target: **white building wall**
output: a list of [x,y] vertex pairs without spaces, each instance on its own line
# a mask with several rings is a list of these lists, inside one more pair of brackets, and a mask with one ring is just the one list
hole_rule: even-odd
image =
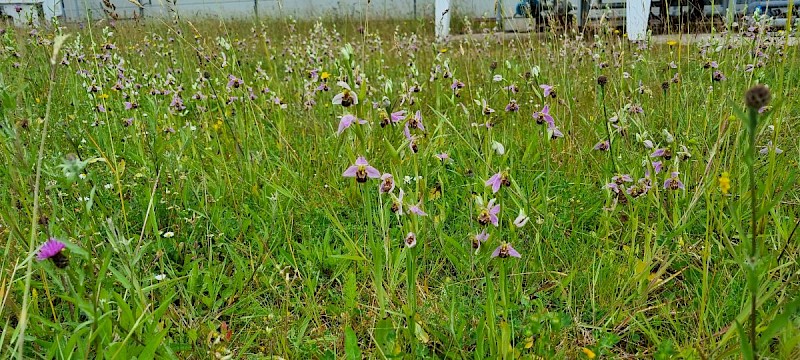
[[[309,19],[334,16],[347,17],[364,17],[367,13],[371,19],[386,18],[409,19],[414,17],[414,0],[372,0],[367,6],[367,0],[177,0],[176,5],[177,10],[181,17],[206,16],[217,16],[225,18],[254,16],[257,1],[258,13],[260,17],[285,17],[292,16],[299,19]],[[110,0],[116,7],[116,13],[122,18],[132,18],[135,13],[148,17],[169,15],[170,3],[166,0],[140,0],[144,9],[140,9],[127,0]],[[494,0],[453,0],[454,16],[485,17],[494,17]],[[63,0],[65,5],[65,16],[70,20],[82,20],[87,18],[87,8],[91,12],[93,18],[104,17],[101,0]],[[434,0],[416,0],[417,17],[433,19]],[[503,0],[507,2],[515,2],[518,0]]]

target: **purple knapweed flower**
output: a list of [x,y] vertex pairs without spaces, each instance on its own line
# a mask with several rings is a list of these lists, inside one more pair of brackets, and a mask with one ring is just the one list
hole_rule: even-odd
[[499,222],[498,215],[500,211],[500,205],[495,204],[496,199],[491,199],[481,211],[478,217],[478,222],[482,225],[487,225],[490,223],[494,225],[494,226],[498,226]]
[[62,252],[66,245],[62,242],[55,238],[49,238],[40,248],[37,254],[37,261],[43,261],[49,259],[53,261],[55,265],[59,268],[65,268],[68,264],[68,259]]
[[342,92],[341,92],[334,96],[332,103],[335,105],[340,105],[344,107],[348,107],[352,105],[358,105],[358,98],[355,92],[353,92],[349,85],[344,82],[340,81],[336,83],[342,88]]
[[671,177],[666,180],[663,185],[664,189],[676,190],[685,188],[683,183],[682,183],[678,177],[680,173],[678,172],[672,172]]
[[351,114],[342,115],[340,120],[337,132],[337,136],[342,134],[341,133],[355,123],[362,124],[367,124],[367,120],[359,119],[355,116]]
[[377,169],[369,165],[367,161],[363,156],[359,156],[353,165],[347,168],[343,175],[345,177],[355,177],[357,182],[363,183],[367,181],[368,178],[381,178],[381,173]]
[[555,126],[554,122],[554,118],[550,114],[550,110],[549,105],[545,105],[541,111],[537,111],[533,113],[533,117],[536,121],[537,124],[542,124],[546,123],[550,126]]
[[505,258],[512,257],[521,258],[520,253],[515,250],[510,243],[504,243],[496,248],[491,255],[492,258],[500,257],[501,258]]
[[381,178],[381,183],[379,186],[379,192],[382,193],[389,193],[393,191],[395,187],[395,183],[394,180],[393,175],[389,173],[384,173],[386,174],[381,175],[380,180]]

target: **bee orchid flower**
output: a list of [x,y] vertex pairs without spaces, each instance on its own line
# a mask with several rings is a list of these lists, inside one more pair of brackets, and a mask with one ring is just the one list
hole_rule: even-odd
[[369,165],[367,161],[363,156],[359,156],[353,165],[347,168],[343,175],[345,177],[355,177],[357,182],[362,183],[366,182],[368,178],[381,178],[381,173],[377,169]]
[[340,105],[344,107],[348,107],[352,105],[358,105],[358,98],[356,94],[350,87],[347,83],[340,81],[336,83],[342,88],[342,92],[341,92],[334,96],[332,103],[335,105]]
[[511,244],[505,243],[496,248],[490,257],[494,258],[498,257],[502,258],[506,258],[511,257],[521,258],[521,254],[513,248]]

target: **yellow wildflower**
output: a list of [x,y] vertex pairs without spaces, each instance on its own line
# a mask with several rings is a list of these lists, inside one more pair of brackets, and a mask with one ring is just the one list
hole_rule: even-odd
[[722,194],[728,194],[730,190],[731,186],[731,181],[728,172],[723,172],[718,179],[719,183],[719,187]]
[[108,99],[109,97],[109,95],[105,93],[101,94],[99,96],[100,99]]
[[322,80],[326,80],[330,77],[330,73],[323,71],[320,75],[320,77]]
[[588,359],[592,359],[596,358],[596,354],[591,350],[587,348],[583,348],[582,351],[585,354]]
[[525,343],[524,347],[525,349],[529,349],[533,347],[534,343],[534,339],[532,336],[525,339]]
[[667,40],[667,45],[669,45],[671,47],[677,45],[677,41],[675,40],[669,40],[668,42]]
[[446,48],[442,48],[438,51],[441,53],[445,53],[449,50]]

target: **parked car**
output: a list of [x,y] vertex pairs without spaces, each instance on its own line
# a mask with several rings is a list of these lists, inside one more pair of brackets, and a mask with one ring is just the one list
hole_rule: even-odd
[[[790,1],[752,1],[747,6],[745,15],[753,17],[766,16],[771,18],[767,20],[769,25],[781,28],[787,27]],[[792,5],[792,12],[793,24],[799,19],[798,12],[800,5],[800,1],[794,1]]]

